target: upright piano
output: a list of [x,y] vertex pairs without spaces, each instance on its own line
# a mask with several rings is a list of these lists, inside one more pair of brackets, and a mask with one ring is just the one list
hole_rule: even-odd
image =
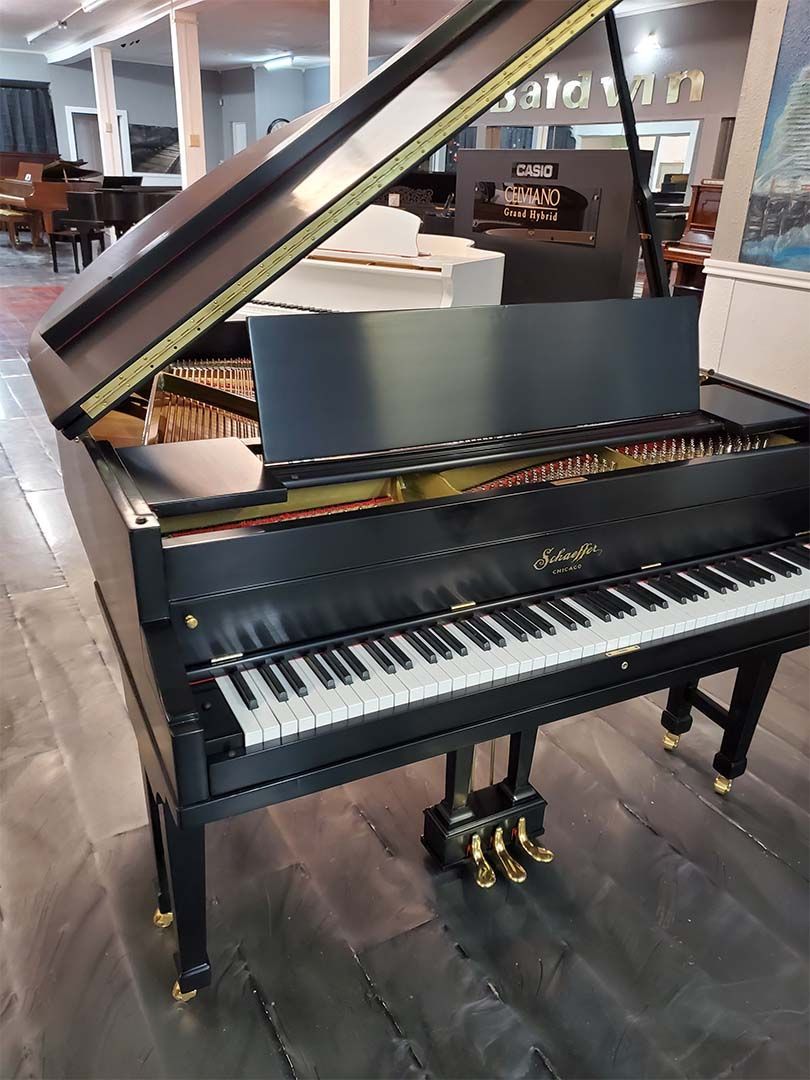
[[[478,0],[454,11],[347,97],[263,139],[182,192],[101,256],[62,293],[31,339],[31,370],[59,438],[66,494],[96,577],[98,598],[116,650],[143,767],[157,873],[156,927],[174,926],[177,941],[175,999],[185,1002],[212,980],[206,945],[205,824],[437,755],[446,755],[446,791],[424,814],[423,842],[442,866],[467,866],[482,889],[502,875],[516,886],[553,855],[541,844],[546,803],[528,780],[538,725],[667,687],[663,749],[672,751],[701,711],[722,729],[714,765],[718,798],[745,772],[749,745],[781,654],[807,643],[810,565],[807,463],[810,411],[802,402],[699,370],[695,303],[667,298],[433,310],[292,314],[228,322],[228,317],[609,9],[611,1]],[[184,393],[186,366],[227,368],[228,384],[208,386],[194,411],[176,403],[172,438],[142,442],[143,415],[131,404],[170,372],[169,393]],[[482,790],[470,791],[475,746],[502,735],[510,737],[507,774]],[[700,679],[724,669],[738,671],[729,709],[701,690]],[[117,413],[135,426],[129,446],[106,443],[100,429]],[[222,422],[249,413],[257,425],[247,437]]]

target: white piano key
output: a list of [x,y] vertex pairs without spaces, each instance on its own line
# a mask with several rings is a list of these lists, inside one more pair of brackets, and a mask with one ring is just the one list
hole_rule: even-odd
[[244,735],[244,744],[246,749],[263,747],[264,737],[264,731],[257,718],[253,715],[255,710],[250,710],[245,704],[230,679],[226,676],[217,676],[215,681],[232,712]]
[[363,664],[369,672],[370,677],[365,681],[369,689],[373,691],[378,699],[379,707],[378,712],[385,712],[394,709],[394,689],[386,684],[381,677],[383,673],[378,665],[372,663],[371,655],[356,644],[347,646],[357,660]]
[[281,725],[275,715],[272,705],[275,699],[266,683],[255,669],[246,669],[242,673],[252,690],[260,707],[255,711],[256,717],[262,727],[264,745],[268,746],[281,741],[282,733]]
[[314,717],[316,729],[328,726],[335,722],[334,711],[336,709],[343,714],[339,718],[345,720],[347,716],[347,711],[341,702],[335,702],[334,706],[326,701],[319,681],[302,658],[290,659],[290,665],[307,688],[308,692],[304,699],[311,710]]

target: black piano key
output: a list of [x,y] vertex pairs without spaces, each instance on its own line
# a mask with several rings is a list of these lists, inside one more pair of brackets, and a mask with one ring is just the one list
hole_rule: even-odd
[[500,611],[492,611],[488,613],[489,617],[499,624],[507,633],[507,635],[522,642],[528,641],[528,636],[527,632]]
[[775,549],[773,554],[793,566],[800,575],[804,568],[800,558],[791,558],[789,551],[783,548]]
[[304,655],[304,660],[325,688],[330,690],[335,688],[335,680],[331,673],[324,665],[319,658],[310,654]]
[[733,560],[727,560],[727,561],[717,564],[717,568],[724,574],[733,578],[744,585],[751,587],[756,584],[756,580],[752,572],[749,572],[748,568],[739,565]]
[[796,561],[805,568],[810,568],[810,550],[801,543],[786,545],[784,550],[790,559]]
[[422,627],[418,632],[432,650],[440,656],[447,660],[452,659],[453,652],[448,645],[428,628]]
[[555,597],[554,604],[555,607],[562,612],[581,627],[588,628],[592,625],[589,618],[572,605],[561,599]]
[[711,591],[722,595],[726,593],[732,584],[725,581],[718,575],[704,568],[691,568],[688,572],[690,577],[699,582]]
[[432,627],[433,632],[437,635],[459,656],[466,656],[468,653],[467,646],[446,626],[437,624]]
[[603,622],[607,622],[611,621],[611,614],[600,604],[590,596],[583,593],[579,593],[574,596],[576,603],[583,607],[594,615]]
[[698,587],[694,585],[675,572],[666,576],[667,580],[677,588],[679,588],[686,597],[687,601],[692,602],[699,600]]
[[669,605],[669,601],[644,583],[640,582],[635,582],[631,587],[641,593],[647,598],[652,601],[657,608],[667,609]]
[[262,663],[258,669],[260,675],[270,689],[276,699],[281,702],[287,701],[289,696],[287,690],[275,674],[270,665],[266,663]]
[[324,662],[344,685],[350,685],[353,681],[353,677],[350,671],[343,663],[336,652],[329,651],[322,654],[321,658]]
[[776,578],[776,574],[770,569],[758,564],[759,560],[752,557],[746,557],[743,561],[751,565],[755,572],[761,573],[767,581],[775,582]]
[[707,567],[703,567],[698,570],[692,571],[702,583],[722,594],[728,591],[734,592],[738,591],[738,584],[726,577],[714,571]]
[[634,616],[637,614],[635,607],[625,598],[620,595],[617,595],[615,591],[605,590],[612,600],[618,605],[625,615]]
[[377,643],[383,649],[384,649],[400,668],[408,670],[413,668],[413,662],[399,647],[396,642],[388,638],[382,638]]
[[706,588],[693,577],[691,570],[685,572],[691,580],[687,581],[682,574],[678,574],[677,577],[692,589],[696,593],[699,598],[708,599],[710,594]]
[[671,599],[681,604],[686,604],[687,600],[686,596],[683,591],[665,578],[658,578],[650,579],[650,585],[658,591],[663,593]]
[[229,677],[240,697],[249,710],[257,710],[259,703],[252,690],[239,670],[229,671]]
[[576,631],[578,625],[574,618],[568,614],[565,610],[560,607],[559,601],[550,601],[542,602],[539,606],[557,622],[569,631]]
[[799,572],[798,568],[766,553],[758,552],[748,557],[757,563],[782,577],[798,576]]
[[737,558],[727,561],[733,562],[735,566],[751,575],[755,584],[763,584],[768,580],[775,580],[770,573],[755,566],[751,563],[743,558]]
[[506,646],[506,638],[490,624],[476,617],[473,621],[475,626],[483,635],[487,637],[492,644],[501,648]]
[[416,633],[412,631],[405,631],[404,635],[406,639],[427,662],[432,664],[437,662],[437,656],[434,650],[429,646],[425,640]]
[[525,631],[529,637],[540,639],[543,635],[543,631],[539,623],[541,621],[545,622],[545,620],[533,619],[530,615],[519,608],[510,608],[507,613],[508,617],[521,629]]
[[308,693],[308,689],[291,665],[286,659],[277,660],[277,666],[284,676],[287,681],[294,691],[299,697],[305,697]]
[[[554,623],[545,618],[525,605],[522,605],[517,609],[522,617],[536,627],[539,632],[543,632],[550,636],[556,635],[556,627]],[[539,601],[535,604],[548,612],[547,604],[544,602]]]
[[364,681],[370,680],[370,672],[352,650],[344,646],[340,646],[337,650],[340,656],[357,677]]
[[491,650],[491,642],[471,621],[465,620],[457,620],[453,625],[459,632],[464,634],[467,638],[484,651]]
[[625,584],[627,583],[615,587],[619,593],[647,611],[654,611],[658,605],[656,603],[656,598],[646,590],[632,584]]
[[362,646],[365,650],[387,674],[394,675],[396,671],[395,664],[379,646],[378,642],[372,641],[362,642]]
[[617,619],[623,619],[625,616],[625,612],[619,601],[604,589],[597,589],[594,594],[591,594],[597,603],[599,603]]

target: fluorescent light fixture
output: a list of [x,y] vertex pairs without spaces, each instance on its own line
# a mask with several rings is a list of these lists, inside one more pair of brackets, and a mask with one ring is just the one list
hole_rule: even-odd
[[80,6],[83,12],[89,13],[95,10],[104,4],[108,2],[108,0],[81,0]]
[[263,67],[268,71],[286,69],[292,67],[294,58],[292,54],[284,54],[269,59],[263,63]]
[[656,33],[653,31],[640,40],[635,50],[636,53],[644,54],[648,54],[661,48],[660,42]]

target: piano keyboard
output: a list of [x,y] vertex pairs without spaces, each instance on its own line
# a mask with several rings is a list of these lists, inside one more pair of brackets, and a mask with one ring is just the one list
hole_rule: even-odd
[[233,670],[215,680],[243,733],[246,750],[270,747],[335,725],[390,712],[433,699],[465,694],[576,662],[757,615],[810,600],[810,545],[795,543],[745,557],[720,558],[684,571],[661,571],[613,586],[591,586],[565,596],[520,603],[334,648]]

